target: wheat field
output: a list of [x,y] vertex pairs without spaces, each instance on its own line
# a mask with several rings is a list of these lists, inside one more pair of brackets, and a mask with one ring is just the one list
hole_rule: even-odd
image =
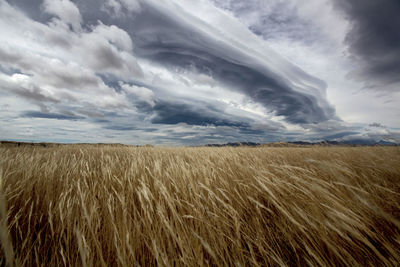
[[165,148],[79,145],[52,147],[0,147],[0,235],[1,239],[0,266],[253,266],[344,266],[398,266],[400,262],[400,147],[301,147],[297,148],[245,147],[231,148],[227,147]]

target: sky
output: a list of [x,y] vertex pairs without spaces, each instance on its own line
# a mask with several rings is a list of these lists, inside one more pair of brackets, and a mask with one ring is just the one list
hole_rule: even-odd
[[75,142],[171,145],[198,145],[237,142],[337,141],[366,140],[400,142],[400,2],[395,0],[177,0],[0,0],[0,140],[77,143]]

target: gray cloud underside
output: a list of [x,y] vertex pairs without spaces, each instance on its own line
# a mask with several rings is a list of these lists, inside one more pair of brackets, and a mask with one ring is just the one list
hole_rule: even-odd
[[241,126],[245,126],[249,127],[249,123],[239,122],[245,119],[235,118],[222,118],[221,114],[218,110],[211,106],[207,107],[197,108],[200,110],[196,110],[191,106],[183,104],[177,104],[165,102],[160,102],[155,105],[154,109],[157,115],[151,120],[152,123],[157,124],[168,124],[172,125],[180,123],[185,123],[189,125],[204,125],[227,126],[231,126],[236,127]]
[[[255,57],[231,45],[225,40],[217,40],[216,37],[201,28],[201,22],[197,22],[199,26],[182,23],[176,16],[155,5],[143,4],[141,13],[136,16],[133,23],[133,27],[130,32],[136,45],[135,51],[138,56],[146,58],[163,65],[187,69],[195,66],[197,71],[209,75],[214,79],[234,90],[245,94],[255,101],[274,111],[279,116],[284,116],[289,123],[317,123],[334,118],[334,110],[323,97],[324,84],[309,76],[300,70],[288,65],[291,77],[285,77],[274,71],[272,66],[260,61]],[[302,92],[295,87],[291,79],[306,83],[308,92]]]
[[74,120],[83,119],[83,117],[76,116],[72,115],[68,115],[55,113],[49,113],[33,111],[23,112],[22,116],[28,118],[42,118],[49,119],[68,120]]
[[[351,29],[347,35],[346,42],[349,47],[349,51],[354,58],[362,63],[361,69],[355,70],[353,74],[359,78],[369,79],[374,77],[374,81],[368,84],[374,87],[385,85],[389,85],[400,82],[400,1],[394,0],[382,0],[378,1],[372,0],[354,0],[350,1],[342,0],[333,0],[337,8],[345,13],[346,17],[351,23]],[[398,86],[394,89],[398,90]]]

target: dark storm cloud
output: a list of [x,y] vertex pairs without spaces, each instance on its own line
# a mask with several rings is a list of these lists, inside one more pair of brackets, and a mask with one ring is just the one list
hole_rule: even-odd
[[[268,65],[260,63],[254,58],[226,43],[215,40],[212,34],[208,34],[198,28],[186,24],[156,6],[143,4],[141,13],[136,16],[133,24],[134,29],[130,32],[136,45],[135,51],[137,55],[159,63],[163,65],[185,69],[195,68],[199,72],[210,75],[216,80],[235,90],[243,93],[255,101],[276,112],[277,116],[285,116],[288,122],[295,123],[316,123],[328,120],[334,117],[334,109],[326,103],[322,96],[310,94],[318,90],[309,84],[310,93],[300,92],[289,79],[273,71]],[[311,84],[324,88],[324,84],[314,78],[310,77],[302,71],[291,66],[295,79],[303,79]]]
[[346,42],[349,47],[349,51],[354,58],[361,61],[363,65],[361,70],[356,70],[354,74],[367,79],[371,77],[376,81],[369,86],[389,85],[400,81],[400,1],[396,0],[354,0],[350,1],[344,0],[333,0],[336,6],[341,10],[345,12],[347,18],[351,23],[351,28],[346,37]]
[[175,103],[170,103],[164,101],[160,102],[157,102],[154,108],[156,115],[151,121],[154,124],[172,124],[185,123],[189,125],[207,125],[222,126],[239,127],[248,126],[247,123],[237,121],[237,122],[221,117],[222,113],[217,110],[213,107],[209,106],[201,107],[193,107],[185,104]]
[[279,116],[285,116],[289,122],[296,123],[317,123],[327,120],[333,116],[333,109],[328,108],[326,111],[318,105],[317,100],[314,95],[297,92],[288,86],[283,79],[272,73],[264,74],[266,73],[252,67],[232,62],[193,47],[179,47],[169,46],[162,43],[152,44],[150,48],[153,54],[147,57],[165,65],[178,66],[182,68],[188,68],[193,65],[202,73],[212,72],[213,78],[232,88],[244,93],[255,101],[260,103],[272,110]]

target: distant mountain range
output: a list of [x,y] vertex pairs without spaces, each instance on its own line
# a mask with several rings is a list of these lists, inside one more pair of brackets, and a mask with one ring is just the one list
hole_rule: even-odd
[[224,147],[228,146],[232,147],[247,146],[258,146],[262,145],[260,143],[248,142],[233,142],[235,143],[218,144],[208,144],[204,146],[211,147]]
[[361,145],[372,146],[376,145],[389,146],[395,146],[399,145],[398,143],[386,141],[384,140],[377,141],[370,139],[352,139],[354,140],[336,141],[332,141],[312,142],[304,142],[300,141],[290,142],[288,142],[292,144],[309,145]]
[[263,143],[245,142],[234,142],[223,144],[208,144],[204,146],[211,147],[232,147],[247,146],[254,147],[259,146],[282,147],[310,146],[316,145],[325,146],[399,146],[400,144],[383,140],[377,141],[372,140],[368,139],[352,139],[354,140],[338,141],[327,141],[329,140],[318,142],[295,141],[289,142],[279,142],[269,143],[261,144]]

